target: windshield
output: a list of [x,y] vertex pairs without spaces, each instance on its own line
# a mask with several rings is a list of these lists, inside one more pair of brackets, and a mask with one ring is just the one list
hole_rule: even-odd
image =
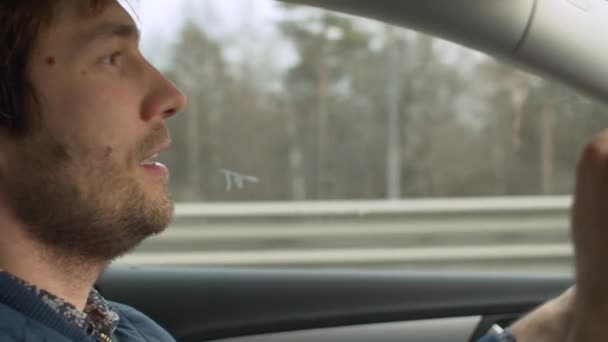
[[169,231],[145,244],[121,262],[136,264],[170,264],[194,266],[254,266],[324,268],[519,270],[571,271],[567,216],[577,157],[584,143],[608,123],[605,106],[557,83],[528,74],[485,55],[432,37],[379,22],[301,6],[288,6],[268,0],[210,1],[185,0],[171,2],[146,0],[138,12],[143,25],[142,47],[146,56],[185,92],[189,99],[187,109],[168,123],[172,133],[172,149],[160,156],[171,169],[170,189],[177,204],[175,221]]

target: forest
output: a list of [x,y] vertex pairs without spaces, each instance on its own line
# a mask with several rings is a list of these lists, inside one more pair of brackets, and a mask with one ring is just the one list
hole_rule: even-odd
[[[282,69],[286,55],[273,47],[272,37],[245,34],[251,29],[245,20],[240,34],[229,37],[216,33],[195,19],[185,20],[171,49],[170,59],[161,70],[188,95],[188,107],[169,122],[173,144],[170,151],[163,153],[162,159],[171,169],[170,187],[175,201],[280,201],[389,199],[570,194],[578,155],[585,142],[608,124],[608,112],[605,105],[553,81],[539,78],[484,55],[426,35],[383,24],[318,10],[282,5],[279,19],[269,23],[281,38],[280,44],[289,46],[294,61]],[[249,56],[246,51],[236,58],[230,56],[235,44],[245,44],[257,51]]]

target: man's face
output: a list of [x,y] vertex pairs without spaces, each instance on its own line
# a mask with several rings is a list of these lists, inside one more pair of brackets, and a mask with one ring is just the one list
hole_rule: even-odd
[[182,109],[185,103],[184,95],[143,58],[138,47],[138,31],[132,19],[119,4],[113,3],[97,15],[83,18],[68,10],[61,13],[49,28],[40,33],[29,65],[30,77],[38,98],[39,115],[34,115],[34,127],[27,137],[13,140],[7,154],[3,179],[8,203],[31,237],[63,255],[102,260],[110,260],[127,252],[148,236],[162,231],[172,219],[173,206],[166,188],[168,172],[163,166],[146,162],[148,158],[168,147],[169,137],[164,121]]

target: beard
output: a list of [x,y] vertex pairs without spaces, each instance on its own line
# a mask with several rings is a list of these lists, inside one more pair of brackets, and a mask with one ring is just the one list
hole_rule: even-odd
[[70,153],[67,147],[51,136],[39,134],[34,138],[24,138],[5,174],[5,185],[8,202],[12,207],[17,219],[22,223],[28,237],[41,244],[51,256],[72,260],[99,262],[108,262],[132,250],[145,239],[164,230],[173,218],[173,205],[166,184],[149,185],[137,178],[136,171],[142,156],[168,137],[165,126],[156,129],[136,146],[126,159],[112,158],[112,147],[93,149],[77,149],[81,152]]

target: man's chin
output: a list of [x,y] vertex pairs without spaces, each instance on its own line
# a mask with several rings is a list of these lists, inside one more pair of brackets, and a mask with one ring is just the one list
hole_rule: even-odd
[[152,235],[160,234],[168,228],[174,217],[174,204],[166,185],[163,184],[161,187],[153,190],[153,193],[147,195],[151,197],[149,204],[150,208],[149,207],[150,212],[148,213],[155,222],[151,222],[150,226],[156,228],[152,230]]

